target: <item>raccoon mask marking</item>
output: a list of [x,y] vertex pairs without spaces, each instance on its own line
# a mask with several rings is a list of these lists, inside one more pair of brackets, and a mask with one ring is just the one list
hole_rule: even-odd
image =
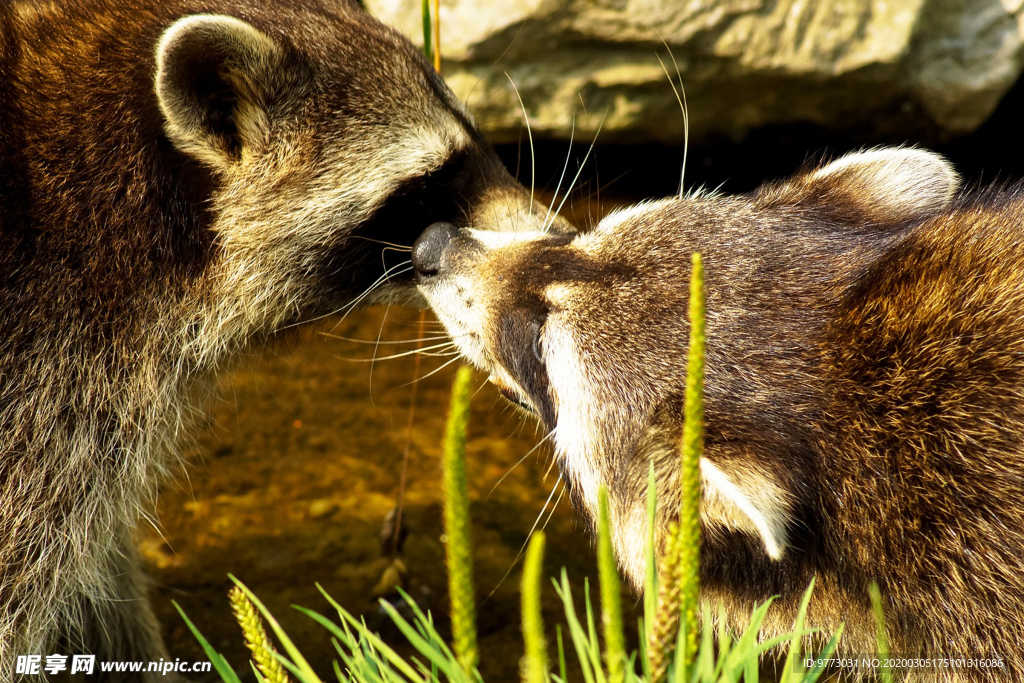
[[702,252],[707,272],[706,446],[701,468],[704,487],[702,578],[705,604],[724,603],[731,624],[743,627],[753,602],[779,595],[764,634],[787,633],[809,579],[819,577],[809,612],[811,624],[833,631],[843,622],[846,652],[873,652],[876,640],[866,586],[876,580],[884,591],[893,652],[1006,656],[1021,666],[1024,626],[1005,615],[1024,613],[1024,271],[1021,189],[1005,188],[958,196],[959,178],[944,158],[917,149],[878,149],[857,153],[737,198],[703,194],[644,203],[609,215],[593,231],[573,237],[533,235],[499,244],[455,228],[433,245],[433,269],[425,273],[414,249],[419,287],[464,354],[553,431],[556,457],[578,507],[594,518],[598,486],[609,487],[615,546],[622,568],[638,589],[643,583],[647,472],[654,462],[661,505],[656,532],[660,545],[678,499],[678,455],[688,334],[687,312],[690,253]]
[[155,661],[169,658],[146,599],[131,530],[154,505],[157,483],[176,463],[177,439],[196,410],[192,397],[241,352],[301,323],[368,301],[415,296],[408,254],[386,245],[409,245],[436,220],[491,231],[538,230],[545,212],[505,170],[466,112],[413,44],[364,13],[354,2],[211,0],[14,2],[0,4],[0,83],[0,335],[0,681],[15,680],[16,655],[49,653],[57,645],[107,661]]

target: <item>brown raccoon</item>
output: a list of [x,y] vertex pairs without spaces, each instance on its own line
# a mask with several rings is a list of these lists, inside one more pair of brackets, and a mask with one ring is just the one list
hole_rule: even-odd
[[0,352],[0,680],[12,680],[17,655],[92,653],[102,660],[156,660],[167,656],[145,598],[133,543],[133,526],[151,509],[158,477],[174,464],[175,440],[192,409],[186,397],[236,354],[290,327],[362,301],[412,290],[409,261],[383,244],[410,244],[429,223],[440,220],[496,230],[535,228],[543,223],[526,191],[510,178],[470,117],[413,45],[348,2],[215,0],[71,0],[59,3],[17,1],[0,4]]
[[[696,195],[647,203],[614,213],[584,235],[491,235],[435,225],[419,239],[413,255],[421,290],[464,353],[513,400],[536,414],[553,433],[557,462],[578,506],[594,518],[598,486],[609,487],[617,555],[634,586],[642,586],[646,531],[645,492],[649,462],[655,463],[660,499],[678,505],[677,455],[685,371],[690,253],[702,252],[707,274],[706,452],[702,460],[703,600],[711,610],[723,601],[732,626],[743,627],[755,603],[779,595],[762,635],[789,631],[803,590],[818,577],[808,620],[829,633],[845,623],[842,649],[851,654],[877,651],[867,586],[875,580],[883,592],[891,650],[913,656],[1001,657],[1012,680],[1024,679],[1024,194],[1019,186],[960,194],[958,177],[944,158],[916,149],[881,149],[854,154],[743,196]],[[940,680],[986,679],[984,669],[945,670]],[[657,532],[663,532],[676,507],[660,509]]]

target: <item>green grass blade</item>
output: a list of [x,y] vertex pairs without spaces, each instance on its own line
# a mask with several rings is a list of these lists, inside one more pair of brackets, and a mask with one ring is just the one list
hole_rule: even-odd
[[627,660],[626,661],[624,666],[626,679],[628,681],[633,681],[638,679],[636,673],[636,666],[637,650],[631,651]]
[[786,658],[780,683],[795,683],[803,678],[804,670],[800,663],[800,655],[802,647],[804,624],[808,607],[815,584],[813,577],[802,598],[794,624],[793,631],[795,636],[791,641],[790,648]]
[[567,683],[567,671],[561,626],[556,624],[556,636],[559,664],[559,672],[561,683]]
[[649,469],[647,518],[648,522],[648,532],[646,552],[646,573],[644,597],[644,618],[646,629],[642,631],[643,637],[647,642],[651,640],[657,602],[658,588],[658,570],[656,556],[656,526],[657,492],[654,464],[652,459]]
[[421,0],[421,9],[424,44],[424,52],[427,60],[433,62],[432,37],[432,24],[429,4],[429,0]]
[[[806,628],[802,630],[789,632],[760,642],[757,647],[757,651],[762,654],[780,645],[787,643],[792,643],[793,639],[798,637],[803,638],[819,633],[818,629],[808,629]],[[794,666],[799,666],[799,660]]]
[[[884,663],[889,657],[889,652],[881,594],[877,583],[873,582],[868,587],[874,614],[876,629],[876,634],[878,653],[879,659]],[[879,673],[881,683],[892,683],[892,673],[889,667],[883,665]]]
[[718,635],[717,636],[716,646],[715,671],[714,676],[716,681],[720,683],[730,683],[730,676],[732,672],[726,671],[726,663],[731,653],[733,640],[727,628],[727,621],[723,604],[719,603]]
[[333,668],[336,677],[339,683],[348,683],[352,679],[344,673],[336,659],[333,663]]
[[683,683],[687,681],[704,681],[708,683],[713,683],[715,668],[713,625],[709,609],[704,615],[704,623],[701,632],[701,644],[698,651],[698,656],[692,666],[683,660],[683,646],[682,641],[687,638],[687,634],[681,628],[679,636],[680,642],[676,650],[676,671],[678,672],[677,683]]
[[[742,674],[746,680],[750,673],[751,666],[757,673],[761,654],[765,651],[765,647],[758,639],[761,626],[774,599],[774,597],[757,606],[752,614],[748,625],[733,646],[724,665],[724,672],[731,677],[737,677]],[[788,635],[777,641],[782,642],[789,640]]]
[[584,603],[587,621],[588,649],[596,680],[600,683],[606,683],[606,678],[601,660],[601,651],[593,608],[593,604],[590,596],[589,587],[589,580],[584,578]]
[[414,627],[389,603],[382,600],[380,605],[414,648],[442,673],[452,681],[466,681],[467,677],[461,666],[450,653],[443,652],[418,633]]
[[759,657],[754,656],[748,657],[744,660],[743,676],[744,683],[758,683],[759,679]]
[[541,592],[545,536],[542,531],[537,531],[533,536],[529,544],[525,558],[521,588],[522,620],[522,629],[525,647],[525,664],[524,679],[525,683],[545,683],[548,679],[547,653],[541,604]]
[[468,426],[472,373],[470,367],[464,366],[456,373],[443,448],[445,501],[444,513],[453,641],[454,652],[464,671],[469,675],[477,667],[479,659],[477,644],[470,536],[469,501],[465,457],[466,431]]
[[824,665],[824,661],[830,658],[837,647],[843,630],[842,624],[816,659],[823,663],[816,664],[806,671],[805,675],[801,683],[816,683],[817,679],[829,668]]
[[341,670],[339,666],[335,660],[335,672],[340,681],[343,676],[347,679],[358,679],[359,663],[355,658],[354,654],[349,654],[354,650],[351,647],[348,652],[344,648],[336,639],[332,639],[335,649],[341,658],[346,671],[351,675],[345,675]]
[[605,643],[605,656],[609,683],[623,683],[625,676],[625,643],[622,617],[620,580],[614,554],[608,495],[607,489],[603,486],[599,488],[598,551],[598,560],[603,628]]
[[554,582],[557,593],[562,600],[570,637],[583,673],[585,683],[596,683],[596,679],[592,664],[593,657],[590,652],[590,641],[587,634],[577,616],[570,586],[566,570],[563,568],[561,574],[561,583]]
[[215,670],[225,683],[240,683],[240,680],[234,670],[223,656],[214,649],[184,612],[180,606],[176,601],[172,601],[172,604],[178,612],[190,630],[201,646]]
[[434,625],[430,611],[425,613],[407,593],[402,588],[397,588],[396,590],[412,611],[416,619],[416,625],[421,634],[439,650],[452,660],[456,659],[455,655],[437,631]]
[[[378,636],[367,628],[363,623],[358,620],[346,610],[330,596],[320,584],[316,584],[317,588],[329,603],[334,607],[342,621],[341,625],[346,634],[345,639],[346,644],[356,642],[349,631],[350,627],[355,629],[358,634],[365,634],[365,637],[376,647],[396,660],[401,660],[401,657],[396,653]],[[413,677],[417,674],[413,673]]]
[[404,683],[404,679],[396,675],[391,669],[386,660],[382,658],[380,653],[365,640],[362,640],[362,650],[364,654],[364,659],[368,664],[372,664],[372,673],[380,679],[381,683]]
[[733,649],[733,653],[734,657],[742,657],[748,651],[757,649],[759,631],[768,611],[775,598],[770,598],[769,600],[757,606],[751,616],[749,623]]
[[302,683],[323,683],[314,673],[311,675],[307,672],[299,668],[296,664],[289,660],[278,652],[274,652],[270,654],[276,659],[293,675]]
[[681,586],[681,619],[685,633],[683,660],[687,667],[696,660],[698,641],[700,526],[699,512],[701,493],[700,460],[703,453],[704,429],[704,374],[706,331],[706,310],[703,263],[700,254],[696,253],[692,255],[689,308],[690,330],[684,412],[685,416],[681,450],[681,502],[679,532],[681,536],[680,550],[682,555],[679,567]]
[[640,635],[638,644],[639,654],[638,654],[641,667],[642,681],[651,681],[651,674],[650,661],[647,652],[647,640],[644,634],[647,633],[647,628],[643,617],[638,617],[638,634]]
[[[386,659],[394,667],[411,680],[419,679],[418,673],[400,656],[377,636],[352,617],[351,622],[361,638],[366,640],[372,648]],[[352,636],[329,619],[315,611],[300,607],[295,608],[321,625],[342,642],[351,648],[357,644],[352,642]]]

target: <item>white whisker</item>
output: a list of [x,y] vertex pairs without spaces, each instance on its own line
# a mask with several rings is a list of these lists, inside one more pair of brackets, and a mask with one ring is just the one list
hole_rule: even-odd
[[[343,316],[338,322],[343,321],[348,314],[353,310],[372,293],[379,286],[392,277],[401,275],[414,269],[410,262],[404,262],[394,266],[372,284],[360,295],[346,306],[335,311],[334,313],[339,313]],[[395,272],[390,272],[401,267],[404,269]]]
[[[379,350],[381,337],[383,333],[383,329],[392,304],[389,302],[382,317],[376,340],[377,342],[374,347],[373,351],[372,358],[376,358]],[[372,405],[373,403],[373,396],[372,392],[373,386],[373,373],[374,367],[372,363],[371,364],[368,381],[368,391]]]
[[517,555],[502,578],[495,587],[482,602],[484,602],[492,597],[524,555],[529,542],[537,528],[543,515],[559,487],[562,482],[561,476],[554,486],[551,493],[546,500]]
[[686,102],[685,90],[678,64],[673,54],[666,41],[662,37],[662,42],[673,62],[679,81],[679,88],[678,90],[660,55],[656,56],[668,80],[682,112],[684,125],[684,149],[678,196],[682,200],[684,193],[685,182],[684,184],[688,150],[689,124],[688,109]]
[[574,114],[572,125],[569,145],[565,162],[563,169],[557,184],[542,225],[548,225],[548,221],[551,217],[554,204],[557,199],[557,195],[565,176],[571,156],[575,127],[575,116]]
[[[392,277],[400,275],[413,269],[411,261],[405,261],[390,268],[373,283],[346,305],[310,319],[300,321],[283,326],[282,330],[292,328],[321,320],[337,314],[342,314],[342,318],[334,325],[335,330],[350,312],[380,285]],[[404,270],[396,272],[391,272],[397,269],[404,267]]]
[[555,466],[557,464],[557,460],[554,458],[552,458],[543,476],[543,477],[546,482],[547,477],[550,475],[551,471]]
[[535,154],[530,123],[526,109],[517,87],[507,72],[504,73],[510,82],[516,94],[522,110],[526,124],[531,156],[531,181],[530,204],[530,209],[532,212],[535,190]]
[[506,471],[492,487],[485,498],[487,501],[500,484],[531,455],[535,452],[554,435],[554,430],[551,430],[550,432],[523,456],[510,468]]
[[[607,108],[595,133],[594,138],[587,151],[570,186],[569,190],[564,195],[562,201],[559,205],[557,210],[554,215],[556,216],[560,214],[565,202],[571,194],[571,189],[575,186],[590,155],[593,151],[598,137],[608,116]],[[542,229],[543,233],[550,229],[550,224],[545,224]]]
[[462,359],[461,355],[457,355],[451,360],[445,363],[423,376],[412,381],[399,386],[398,388],[401,388],[412,385],[412,384],[426,379],[446,368],[452,364]]
[[391,247],[393,249],[402,252],[412,252],[412,247],[408,245],[403,245],[386,241],[359,235],[352,235],[347,239],[358,239]]
[[376,361],[392,360],[410,356],[420,352],[424,352],[444,348],[456,349],[455,342],[447,342],[419,349],[415,349],[399,353],[386,356],[375,356],[372,358],[340,358],[348,362],[368,362],[372,363]]
[[684,118],[684,150],[681,173],[680,184],[680,197],[682,196],[688,155],[689,125],[689,118],[688,107],[684,84],[678,64],[671,49],[668,50],[669,55],[673,62],[679,82],[679,86],[682,97],[682,111]]
[[551,508],[548,515],[540,529],[545,531],[555,512],[567,489],[567,487],[563,486],[557,498]]
[[320,331],[319,334],[329,338],[353,343],[366,344],[371,344],[376,346],[387,345],[412,344],[433,341],[438,341],[449,338],[448,335],[441,335],[416,339],[396,340],[369,340],[353,338]]

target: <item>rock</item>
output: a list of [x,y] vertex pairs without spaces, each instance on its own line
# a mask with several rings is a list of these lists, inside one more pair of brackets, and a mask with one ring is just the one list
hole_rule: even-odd
[[[869,130],[884,134],[946,138],[969,132],[984,122],[1020,74],[1024,61],[1024,0],[512,0],[485,4],[475,0],[443,0],[441,8],[442,72],[493,141],[509,142],[521,139],[524,107],[534,136],[589,141],[599,128],[602,142],[656,141],[676,144],[684,139],[684,117],[670,82],[679,67],[689,107],[691,137],[721,134],[739,138],[751,129],[767,125],[809,122],[828,128]],[[366,7],[422,45],[420,0],[366,0]]]

